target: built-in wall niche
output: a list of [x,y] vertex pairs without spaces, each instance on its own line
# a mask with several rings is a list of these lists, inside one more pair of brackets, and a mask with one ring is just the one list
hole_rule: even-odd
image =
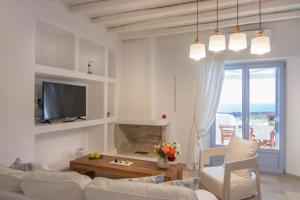
[[88,150],[88,141],[89,127],[84,129],[75,129],[59,131],[48,133],[35,135],[34,140],[35,138],[35,158],[36,162],[41,163],[48,165],[51,170],[63,170],[69,168],[69,161],[75,159],[76,157],[75,153],[78,148],[83,147]]
[[114,117],[115,115],[115,84],[113,83],[108,83],[108,89],[107,93],[108,92],[107,96],[108,100],[107,98],[108,103],[106,104],[108,104],[107,111],[107,117]]
[[[35,124],[40,124],[40,122],[38,122],[42,119],[43,111],[41,105],[42,105],[43,93],[43,82],[55,83],[80,86],[88,87],[88,84],[83,83],[78,81],[72,81],[62,80],[50,78],[36,76],[35,79],[35,84],[34,101]],[[87,114],[87,119],[88,117],[88,112]],[[58,122],[59,122],[59,120],[55,121]],[[88,97],[87,95],[87,99],[88,101]]]
[[86,82],[66,80],[62,80],[50,78],[48,78],[36,76],[35,79],[35,89],[34,104],[35,120],[36,124],[39,124],[39,120],[41,119],[42,115],[42,110],[38,104],[39,99],[41,102],[42,98],[42,86],[43,82],[59,83],[64,84],[72,85],[85,86],[86,88],[86,107],[87,105],[86,114],[86,119],[89,120],[103,119],[104,117],[104,83],[102,82]]
[[88,119],[100,119],[104,118],[104,83],[102,82],[97,82],[95,83],[88,83],[87,100],[87,111]]
[[36,26],[36,37],[35,60],[36,64],[49,66],[63,69],[74,70],[75,56],[75,35],[71,33],[52,25],[37,19]]
[[108,50],[108,77],[112,78],[116,78],[116,56],[114,51],[112,50]]
[[108,131],[107,140],[107,147],[108,151],[112,151],[115,150],[115,140],[114,142],[115,138],[114,135],[115,123],[108,123],[108,129],[107,133]]
[[105,150],[105,136],[104,125],[98,125],[100,126],[96,126],[85,128],[84,128],[88,133],[88,148],[89,152],[96,152],[94,151],[104,152]]
[[[83,38],[79,38],[79,71],[83,73],[89,73],[89,69],[91,73],[95,75],[104,76],[105,74],[105,48],[93,42]],[[90,70],[89,67],[88,67],[90,64]]]

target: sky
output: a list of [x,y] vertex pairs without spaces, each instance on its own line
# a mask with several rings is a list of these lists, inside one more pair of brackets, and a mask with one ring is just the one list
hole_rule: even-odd
[[[275,104],[275,69],[271,68],[271,69],[254,69],[250,71],[250,104]],[[242,70],[233,70],[236,72],[230,73],[225,73],[225,78],[222,91],[220,102],[222,104],[241,104],[242,100],[242,82],[241,78]]]

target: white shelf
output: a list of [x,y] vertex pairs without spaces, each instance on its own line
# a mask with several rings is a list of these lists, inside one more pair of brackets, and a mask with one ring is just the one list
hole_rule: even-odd
[[116,121],[117,120],[113,117],[110,117],[106,119],[107,123],[115,123]]
[[112,78],[116,78],[116,56],[114,51],[112,50],[108,50],[108,77]]
[[36,65],[34,68],[35,74],[39,77],[52,78],[56,79],[65,80],[89,82],[103,82],[105,79],[105,77],[91,74],[87,74],[70,70],[68,70],[56,68],[40,65]]
[[114,78],[109,78],[107,79],[109,83],[116,83],[116,79]]
[[35,55],[35,63],[38,64],[50,66],[57,68],[73,70],[75,62],[75,41],[76,39],[75,34],[71,33],[53,25],[47,23],[37,19],[36,26],[36,36],[35,40],[36,44]]
[[100,76],[104,76],[105,72],[105,58],[106,54],[105,52],[105,48],[89,40],[83,38],[79,38],[79,71],[84,72],[82,73],[87,72],[88,68],[88,65],[90,61],[94,61],[91,65],[91,71],[95,74]]
[[55,132],[73,129],[88,127],[100,125],[104,124],[105,120],[103,119],[97,119],[95,120],[88,120],[72,122],[67,122],[65,123],[61,122],[50,124],[39,124],[35,125],[34,132],[34,134],[39,134]]
[[158,126],[168,126],[170,123],[170,121],[166,119],[149,120],[143,120],[127,119],[117,119],[116,122],[116,124],[120,124],[135,125],[141,125]]

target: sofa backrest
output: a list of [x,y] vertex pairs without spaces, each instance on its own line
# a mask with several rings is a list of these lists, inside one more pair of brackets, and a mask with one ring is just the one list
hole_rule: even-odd
[[85,199],[88,200],[149,200],[170,200],[168,199],[177,200],[197,200],[197,196],[193,190],[187,188],[175,186],[170,186],[157,184],[132,182],[128,181],[114,180],[102,178],[95,178],[85,189]]
[[0,165],[0,191],[17,192],[21,192],[21,190],[19,186],[20,179],[21,180],[26,174],[25,172],[12,169]]
[[84,200],[84,193],[83,195],[84,188],[92,181],[89,177],[81,175],[75,172],[54,172],[41,170],[37,170],[32,172],[20,181],[20,186],[23,193],[28,196],[41,200]]

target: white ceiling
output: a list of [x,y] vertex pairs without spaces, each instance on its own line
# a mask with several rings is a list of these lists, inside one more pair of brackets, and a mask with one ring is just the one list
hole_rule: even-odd
[[[191,32],[195,30],[196,18],[196,0],[61,0],[70,7],[71,12],[85,16],[95,25],[100,24],[104,25],[109,30],[118,34],[124,39],[130,39],[158,35],[162,35],[187,32]],[[263,16],[262,20],[265,22],[279,21],[300,18],[300,0],[263,0]],[[215,28],[216,12],[216,0],[200,0],[199,5],[199,21],[201,30],[210,30]],[[236,22],[236,0],[219,0],[220,28],[233,27]],[[239,0],[240,22],[241,25],[254,24],[258,22],[258,0]]]

